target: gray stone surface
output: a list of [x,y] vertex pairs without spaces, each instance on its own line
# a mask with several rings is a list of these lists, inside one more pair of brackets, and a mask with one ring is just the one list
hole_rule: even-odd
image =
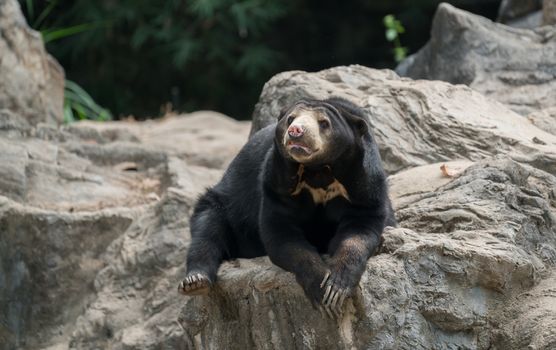
[[524,16],[519,18],[508,21],[505,24],[512,27],[524,29],[535,29],[543,24],[543,12],[540,10]]
[[541,129],[554,135],[556,135],[556,107],[553,107],[531,113],[527,117],[534,125]]
[[461,85],[453,85],[438,81],[417,81],[398,77],[393,71],[372,69],[361,66],[348,66],[329,69],[314,73],[295,71],[278,74],[265,84],[259,101],[254,110],[252,133],[275,121],[283,107],[303,97],[324,98],[334,95],[346,98],[361,106],[368,114],[387,172],[392,173],[415,166],[450,160],[478,160],[498,154],[506,154],[515,159],[537,165],[549,172],[556,173],[556,139],[554,135],[540,129],[524,118],[469,88]]
[[[518,295],[510,299],[503,308],[497,310],[498,316],[497,329],[493,331],[494,338],[500,349],[556,349],[556,332],[553,331],[556,327],[556,295],[555,291],[556,281],[556,275],[553,273],[522,295]],[[510,322],[500,322],[500,320],[507,320]]]
[[556,25],[556,1],[554,0],[543,0],[543,10],[542,8],[543,17],[542,15],[544,25]]
[[29,28],[21,12],[18,1],[14,0],[0,0],[0,51],[1,55],[0,66],[0,110],[7,109],[12,111],[32,124],[42,122],[57,124],[62,121],[63,113],[64,71],[57,62],[46,51],[40,33]]
[[[47,125],[31,126],[11,112],[0,115],[0,258],[0,349],[130,348],[143,349],[152,347],[183,348],[183,331],[176,321],[183,299],[176,294],[175,285],[181,276],[188,238],[188,214],[200,191],[215,182],[221,174],[220,168],[229,162],[247,137],[249,124],[234,121],[217,113],[199,112],[189,116],[177,116],[154,122],[79,123],[58,128]],[[193,152],[187,145],[195,142],[199,151]],[[228,133],[219,142],[215,141],[224,130]],[[196,161],[213,166],[194,165]]]
[[433,20],[430,40],[423,48],[400,64],[396,70],[400,75],[418,79],[442,80],[455,84],[465,84],[491,98],[500,101],[516,112],[524,116],[535,111],[556,106],[556,26],[546,26],[532,30],[513,28],[455,8],[447,4],[440,4]]
[[500,4],[497,20],[503,23],[517,19],[528,15],[541,9],[542,7],[542,0],[502,0]]

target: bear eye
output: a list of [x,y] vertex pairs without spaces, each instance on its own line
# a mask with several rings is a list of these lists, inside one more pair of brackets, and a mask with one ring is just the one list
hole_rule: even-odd
[[326,120],[322,120],[320,121],[319,122],[319,126],[323,129],[328,129],[326,128],[330,127],[330,123]]
[[295,119],[293,115],[290,115],[287,119],[287,124],[290,125],[294,120]]

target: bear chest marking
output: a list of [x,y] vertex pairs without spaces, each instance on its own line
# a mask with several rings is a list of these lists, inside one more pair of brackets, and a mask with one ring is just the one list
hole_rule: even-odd
[[316,172],[306,172],[303,165],[300,165],[296,176],[297,180],[297,183],[291,194],[293,196],[299,195],[303,190],[307,190],[311,196],[314,203],[317,204],[325,204],[329,201],[339,196],[350,202],[350,199],[347,191],[341,182],[334,178],[329,167],[325,167],[324,171]]

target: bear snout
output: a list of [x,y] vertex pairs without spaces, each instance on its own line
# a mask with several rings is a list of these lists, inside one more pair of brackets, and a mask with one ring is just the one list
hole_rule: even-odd
[[297,125],[290,125],[287,131],[289,136],[292,138],[299,138],[303,136],[304,134],[304,130],[301,126]]

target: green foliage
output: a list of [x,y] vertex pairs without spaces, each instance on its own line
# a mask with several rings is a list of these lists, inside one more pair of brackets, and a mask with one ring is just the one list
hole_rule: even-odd
[[232,108],[224,111],[234,114],[247,108],[239,103],[253,102],[233,96],[239,92],[251,100],[257,96],[264,81],[277,70],[282,56],[266,44],[271,25],[286,14],[288,3],[275,0],[171,0],[163,1],[141,0],[123,0],[115,2],[111,0],[51,0],[59,2],[46,24],[51,28],[65,28],[61,30],[45,32],[45,41],[66,35],[80,33],[62,40],[49,42],[47,47],[61,62],[69,76],[85,87],[92,95],[118,114],[153,115],[160,113],[160,107],[171,101],[173,109],[182,110],[204,108],[216,108],[224,103]]
[[85,90],[75,83],[69,80],[65,80],[64,103],[64,123],[70,123],[79,120],[89,119],[99,121],[105,121],[113,119],[111,113],[106,109],[99,106]]
[[397,20],[394,15],[388,14],[383,19],[383,23],[386,29],[385,32],[385,36],[386,40],[393,43],[394,47],[392,51],[396,62],[400,62],[406,58],[408,52],[408,48],[401,45],[400,34],[404,34],[405,29],[401,23],[401,21]]
[[[427,41],[431,18],[440,0],[393,1],[381,0],[374,1],[358,0],[343,2],[311,0],[105,0],[19,0],[30,24],[43,32],[48,50],[64,67],[67,77],[81,86],[103,106],[111,110],[115,116],[132,115],[138,118],[156,116],[169,101],[175,111],[214,109],[240,119],[248,119],[265,82],[278,72],[289,70],[303,70],[314,71],[330,67],[355,63],[378,68],[393,68],[392,54],[397,62],[407,55],[408,48],[399,44],[403,27],[398,19],[384,15],[396,12],[408,29],[403,35],[405,44],[415,50]],[[497,1],[460,0],[460,6],[477,6],[468,10],[478,13],[487,8],[496,17]]]
[[85,31],[92,28],[95,25],[91,24],[81,24],[65,28],[53,29],[45,29],[41,30],[41,34],[43,38],[44,43],[46,44],[53,41],[74,35]]

